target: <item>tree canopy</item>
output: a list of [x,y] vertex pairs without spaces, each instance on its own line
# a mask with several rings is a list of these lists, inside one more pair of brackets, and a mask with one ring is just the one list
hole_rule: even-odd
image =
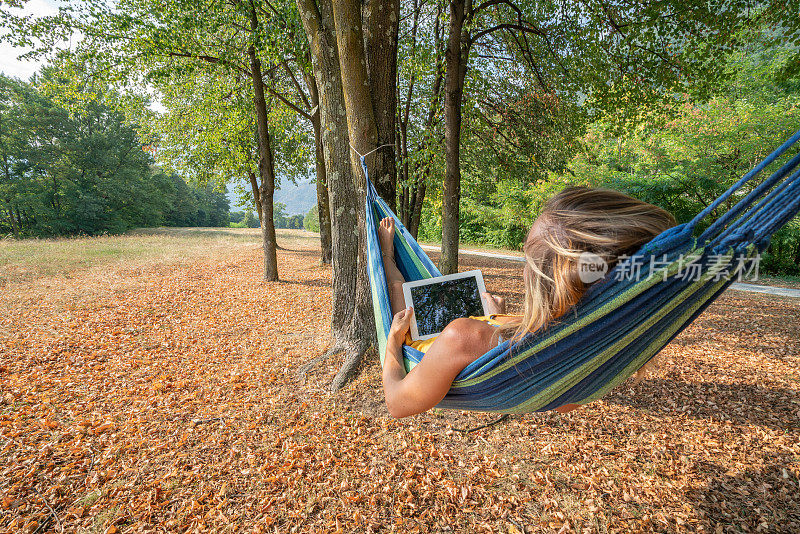
[[140,141],[136,128],[103,94],[83,104],[79,111],[72,112],[51,99],[43,88],[58,82],[60,75],[56,68],[48,68],[29,83],[0,76],[0,153],[3,169],[0,185],[3,216],[0,220],[0,231],[18,236],[39,236],[116,233],[135,227],[161,225],[214,225],[227,224],[228,203],[221,194],[205,190],[193,191],[180,176],[167,174],[154,167],[149,147]]

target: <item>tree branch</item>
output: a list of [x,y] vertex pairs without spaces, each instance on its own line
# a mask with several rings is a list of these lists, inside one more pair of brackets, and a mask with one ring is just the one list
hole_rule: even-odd
[[290,101],[285,97],[270,86],[265,84],[265,87],[270,94],[277,98],[288,107],[294,111],[301,115],[306,119],[311,120],[311,115],[306,111],[302,109],[295,104]]
[[506,23],[502,23],[480,31],[470,38],[470,44],[477,41],[486,35],[501,30],[514,30],[537,35],[544,37],[546,33],[540,29],[522,24]]
[[199,54],[191,54],[183,52],[172,51],[168,51],[164,53],[169,57],[179,57],[203,61],[209,63],[223,65],[232,68],[237,71],[250,75],[249,71],[240,66],[214,56]]
[[305,106],[310,109],[312,107],[306,95],[294,74],[288,65],[288,61],[284,61],[281,63],[289,77],[293,83],[298,94],[302,100]]

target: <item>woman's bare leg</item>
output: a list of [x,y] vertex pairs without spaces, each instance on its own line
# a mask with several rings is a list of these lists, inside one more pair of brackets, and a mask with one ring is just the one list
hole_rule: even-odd
[[395,224],[393,218],[389,217],[381,220],[378,230],[379,239],[385,272],[391,307],[393,315],[406,308],[406,304],[402,289],[402,285],[405,281],[395,262],[393,238],[395,233]]

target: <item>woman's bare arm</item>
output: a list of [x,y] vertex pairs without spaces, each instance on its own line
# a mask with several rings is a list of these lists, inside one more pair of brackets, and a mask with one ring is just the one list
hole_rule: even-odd
[[[386,402],[391,415],[400,418],[424,412],[434,407],[445,397],[455,378],[463,369],[497,344],[497,329],[482,321],[464,318],[451,322],[429,348],[421,362],[406,374],[402,352],[402,346],[413,315],[413,309],[409,307],[395,314],[388,338],[383,370],[383,383]],[[569,404],[554,410],[564,414],[581,406],[573,404]]]
[[427,351],[422,361],[409,373],[405,372],[402,354],[402,346],[413,312],[410,307],[395,314],[387,344],[387,350],[383,371],[383,383],[387,406],[392,416],[400,418],[424,412],[436,406],[445,396],[455,378],[462,369],[497,344],[496,329],[484,322],[470,319],[458,319],[449,324]]

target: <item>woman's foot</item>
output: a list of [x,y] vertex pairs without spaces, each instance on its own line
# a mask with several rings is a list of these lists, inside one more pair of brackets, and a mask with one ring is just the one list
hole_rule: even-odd
[[382,254],[391,258],[394,258],[394,245],[393,241],[395,232],[395,223],[393,217],[388,217],[381,220],[379,225],[378,232],[379,240]]

